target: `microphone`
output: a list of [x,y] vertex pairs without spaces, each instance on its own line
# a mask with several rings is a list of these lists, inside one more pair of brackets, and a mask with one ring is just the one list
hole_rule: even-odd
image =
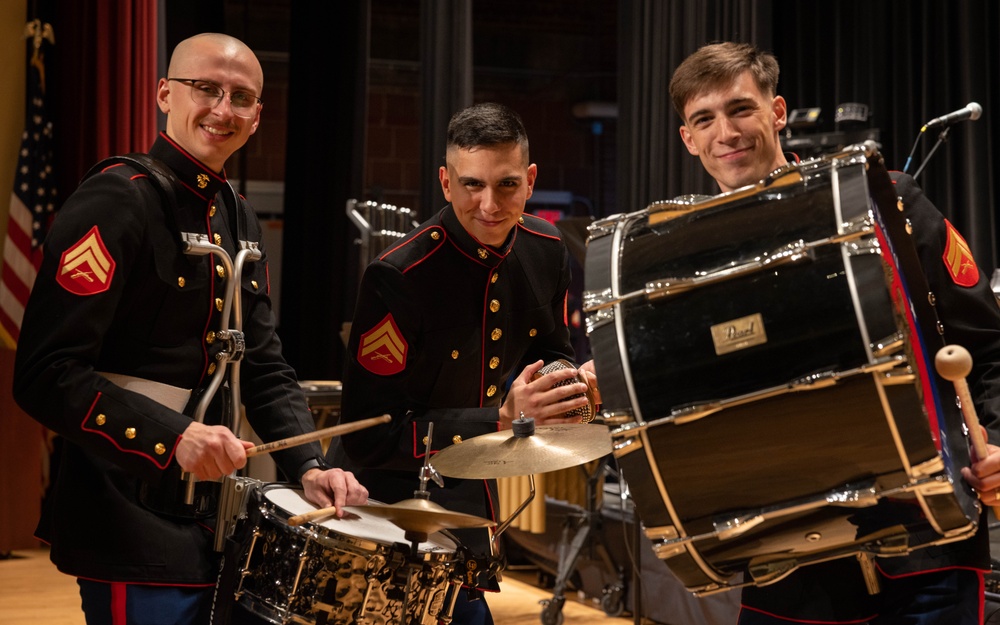
[[971,102],[964,108],[934,119],[923,126],[921,132],[940,127],[947,127],[958,122],[968,120],[977,120],[981,116],[982,108],[977,102]]

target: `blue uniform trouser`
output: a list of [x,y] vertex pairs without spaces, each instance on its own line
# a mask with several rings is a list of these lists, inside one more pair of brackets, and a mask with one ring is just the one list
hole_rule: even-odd
[[143,585],[114,582],[110,583],[78,579],[83,608],[87,625],[208,625],[214,587],[190,587]]

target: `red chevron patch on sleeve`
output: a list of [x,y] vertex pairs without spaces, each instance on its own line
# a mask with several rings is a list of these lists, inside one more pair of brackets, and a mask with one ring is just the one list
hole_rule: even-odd
[[98,227],[96,225],[76,243],[62,254],[55,280],[69,292],[78,295],[92,295],[107,291],[110,287],[116,264],[107,249],[101,237]]
[[361,336],[358,349],[357,360],[363,367],[372,373],[384,376],[393,375],[401,372],[405,369],[408,345],[390,313],[370,330]]
[[966,287],[975,286],[979,280],[979,271],[970,248],[965,240],[949,221],[945,219],[947,240],[942,258],[946,268],[956,285]]

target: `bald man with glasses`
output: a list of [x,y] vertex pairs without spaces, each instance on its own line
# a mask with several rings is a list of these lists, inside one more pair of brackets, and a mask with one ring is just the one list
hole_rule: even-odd
[[[166,126],[144,158],[116,159],[89,175],[60,210],[45,241],[43,262],[25,313],[15,365],[14,398],[33,418],[59,434],[64,442],[60,468],[36,535],[51,545],[51,558],[61,572],[78,577],[87,624],[208,623],[220,564],[213,537],[219,479],[245,466],[251,442],[240,440],[224,422],[221,391],[206,411],[199,402],[228,352],[225,294],[228,289],[240,298],[244,346],[238,372],[243,404],[252,427],[266,441],[312,432],[314,424],[293,370],[283,359],[271,308],[266,251],[259,246],[262,230],[252,210],[227,182],[224,164],[259,127],[264,72],[252,51],[239,40],[220,34],[202,34],[180,42],[172,55],[167,76],[157,83],[157,104],[166,115]],[[305,497],[318,506],[363,504],[368,494],[351,473],[329,468],[318,442],[273,453],[284,478],[301,482]],[[261,249],[261,258],[244,266],[239,285],[229,285],[234,273],[218,251],[197,256],[185,254],[182,241],[193,239],[222,248],[231,259],[242,249]],[[199,480],[191,494],[182,476],[190,474]]]

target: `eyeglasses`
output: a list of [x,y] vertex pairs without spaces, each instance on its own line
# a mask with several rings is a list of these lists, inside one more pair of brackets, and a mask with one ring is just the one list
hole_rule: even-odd
[[245,118],[252,118],[257,112],[257,105],[263,103],[259,97],[242,91],[227,92],[217,84],[206,80],[175,78],[167,78],[168,81],[180,82],[191,86],[191,98],[197,105],[213,108],[219,105],[225,95],[228,94],[233,114]]

